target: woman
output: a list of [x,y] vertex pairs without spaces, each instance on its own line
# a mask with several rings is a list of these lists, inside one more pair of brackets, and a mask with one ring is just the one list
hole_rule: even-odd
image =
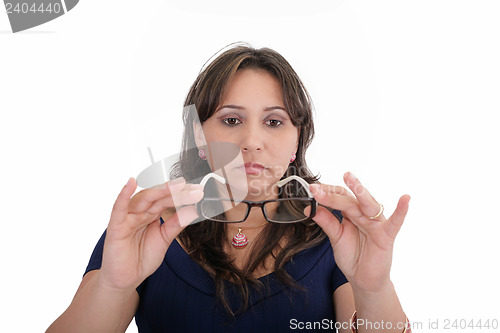
[[[343,177],[353,196],[343,187],[320,184],[307,168],[305,154],[314,134],[310,98],[300,79],[285,59],[273,50],[237,45],[223,52],[199,74],[186,99],[185,106],[195,104],[199,123],[186,111],[184,118],[186,128],[183,153],[175,173],[176,179],[163,185],[141,191],[135,195],[136,183],[132,177],[122,190],[114,205],[108,227],[95,249],[85,275],[70,306],[47,331],[124,332],[134,316],[141,332],[188,332],[251,331],[278,332],[296,329],[339,329],[340,332],[410,332],[405,326],[406,319],[390,278],[393,243],[408,210],[409,196],[401,197],[395,212],[386,220],[382,207],[350,172]],[[186,181],[211,173],[213,167],[206,158],[206,146],[213,142],[226,142],[239,146],[244,163],[239,170],[246,175],[246,202],[270,201],[265,210],[243,204],[220,214],[230,223],[220,223],[216,215],[204,216],[203,203],[207,202],[204,186]],[[301,197],[307,203],[294,210],[307,218],[294,223],[270,223],[277,215],[277,200]],[[291,176],[298,176],[312,185],[291,181],[284,185],[278,182]],[[235,217],[241,207],[247,216]],[[186,149],[194,144],[199,148],[198,152]],[[179,207],[174,214],[169,213],[174,206]],[[283,222],[295,222],[288,216]],[[307,191],[314,199],[307,199]]]

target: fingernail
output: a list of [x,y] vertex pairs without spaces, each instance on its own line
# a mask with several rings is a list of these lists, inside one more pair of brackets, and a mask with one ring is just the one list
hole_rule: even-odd
[[204,193],[203,189],[195,188],[194,190],[193,188],[190,192],[194,194],[203,193]]
[[204,191],[201,189],[190,190],[189,194],[191,198],[200,198],[196,200],[202,200],[202,199],[204,196]]
[[127,187],[131,185],[133,178],[134,177],[130,177],[125,186],[123,187]]
[[202,191],[204,190],[204,186],[203,186],[199,184],[189,184],[190,187],[189,190],[194,192],[195,191]]
[[358,178],[351,172],[349,172],[350,176],[354,179],[352,180],[358,180]]

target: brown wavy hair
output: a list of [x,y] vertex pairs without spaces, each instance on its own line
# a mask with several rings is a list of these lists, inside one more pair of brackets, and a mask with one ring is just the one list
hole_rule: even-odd
[[[230,318],[247,310],[251,290],[261,292],[264,286],[261,281],[252,277],[252,272],[263,266],[268,255],[274,258],[274,274],[284,285],[300,288],[283,267],[294,255],[303,250],[317,245],[327,238],[322,229],[311,220],[300,223],[284,224],[269,223],[263,229],[255,241],[245,269],[241,270],[236,267],[231,259],[223,250],[227,237],[226,224],[205,220],[186,227],[179,237],[192,259],[206,269],[214,280],[217,298],[226,310]],[[299,143],[295,161],[291,163],[282,178],[297,175],[303,178],[309,183],[316,183],[320,177],[312,174],[305,163],[305,153],[314,136],[314,130],[311,99],[301,80],[286,59],[274,50],[267,48],[256,49],[246,44],[236,43],[218,52],[218,56],[200,71],[185,100],[184,106],[195,105],[201,124],[213,115],[223,99],[225,90],[238,70],[245,69],[265,70],[273,76],[281,85],[285,107],[294,126],[300,127]],[[187,179],[195,179],[212,171],[207,162],[199,158],[195,149],[189,149],[195,146],[192,114],[185,109],[183,119],[185,128],[180,159],[171,173],[172,178],[183,176]],[[230,281],[237,286],[241,299],[241,306],[235,311],[228,302],[224,280]],[[304,195],[303,189],[295,182],[288,182],[278,197],[291,197],[295,194]],[[279,243],[286,236],[286,245],[282,248]]]

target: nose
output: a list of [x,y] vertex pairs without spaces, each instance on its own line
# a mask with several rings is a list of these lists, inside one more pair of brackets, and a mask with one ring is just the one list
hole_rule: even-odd
[[248,124],[244,130],[242,138],[241,146],[241,150],[245,152],[252,152],[261,151],[264,147],[265,137],[265,133],[260,129],[258,125],[252,125]]

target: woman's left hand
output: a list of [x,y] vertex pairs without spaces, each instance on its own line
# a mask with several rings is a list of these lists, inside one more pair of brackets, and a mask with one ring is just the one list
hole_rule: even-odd
[[342,187],[322,184],[311,184],[310,189],[319,204],[342,211],[343,217],[342,224],[324,207],[318,206],[316,215],[313,219],[325,232],[328,236],[332,245],[336,263],[354,288],[367,292],[377,292],[382,290],[390,283],[390,271],[395,238],[403,223],[408,210],[410,197],[406,194],[400,198],[395,212],[387,219],[382,214],[374,219],[370,219],[378,214],[382,208],[355,176],[349,172],[344,175],[344,181],[355,196]]

